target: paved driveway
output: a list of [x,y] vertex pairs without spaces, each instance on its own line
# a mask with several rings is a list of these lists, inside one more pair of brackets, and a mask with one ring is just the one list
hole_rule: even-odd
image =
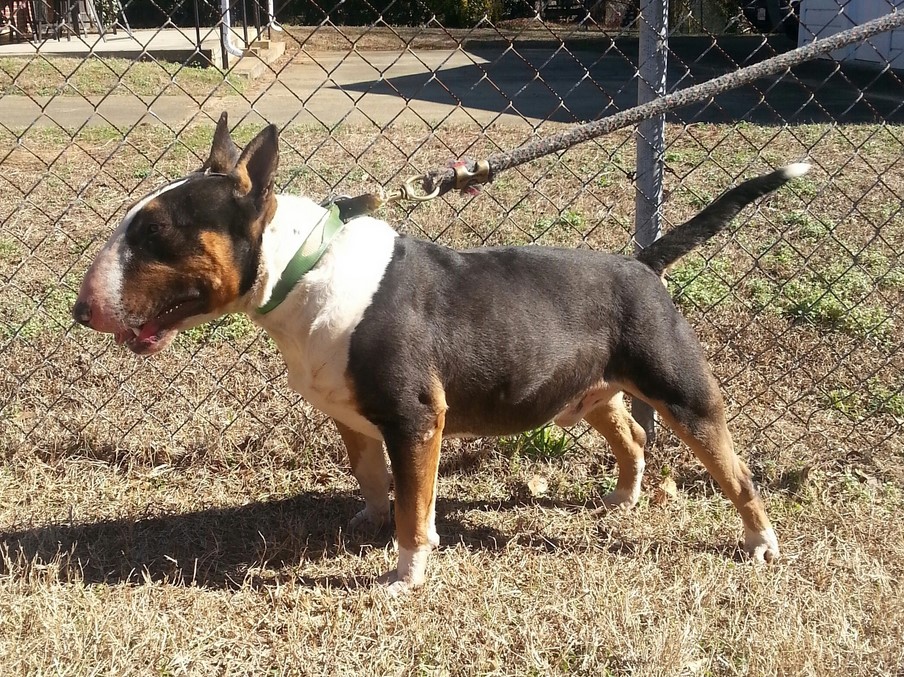
[[[509,123],[546,120],[569,123],[596,119],[636,103],[635,64],[637,41],[621,40],[613,44],[587,43],[574,50],[527,43],[510,50],[504,45],[469,45],[467,49],[397,52],[323,53],[286,66],[265,92],[249,101],[237,96],[210,100],[202,105],[213,115],[226,108],[235,116],[255,110],[263,120],[280,124],[321,122],[332,126],[342,121],[371,120],[381,126],[397,119],[423,119],[433,124],[448,118]],[[904,86],[896,74],[881,75],[871,69],[838,66],[834,62],[822,60],[806,63],[781,78],[764,80],[720,96],[716,100],[677,111],[671,119],[684,122],[729,122],[741,120],[765,124],[840,121],[855,123],[879,121],[904,122]],[[32,100],[26,97],[0,96],[0,123],[19,128],[36,119],[43,124],[61,124],[68,129],[109,122],[125,128],[140,121],[180,125],[196,114],[201,104],[187,96],[138,97],[120,96],[89,100],[73,97]],[[709,38],[673,38],[668,80],[670,89],[682,88],[737,69],[737,65],[772,56],[776,40],[766,43],[759,35],[722,38],[715,47]]]
[[[624,40],[603,51],[536,48],[505,50],[490,46],[462,52],[432,53],[428,65],[441,64],[434,73],[413,63],[420,55],[409,55],[392,64],[393,56],[376,57],[381,73],[358,79],[368,66],[345,63],[335,71],[345,91],[409,101],[415,108],[429,103],[452,107],[458,104],[481,114],[518,113],[533,119],[573,122],[594,119],[636,105],[636,41]],[[761,80],[706,102],[677,111],[671,119],[684,122],[730,122],[740,120],[767,124],[842,121],[847,122],[904,121],[904,86],[895,74],[881,76],[874,70],[861,67],[839,68],[834,61],[820,60],[803,64],[784,77]],[[730,38],[714,48],[710,40],[674,38],[669,59],[668,82],[670,91],[702,82],[775,54],[759,37]]]

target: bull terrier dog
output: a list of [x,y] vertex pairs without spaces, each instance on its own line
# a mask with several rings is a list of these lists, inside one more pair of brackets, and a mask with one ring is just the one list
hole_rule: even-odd
[[274,192],[279,140],[276,126],[265,127],[242,151],[233,143],[224,114],[218,123],[209,157],[201,169],[159,188],[130,207],[86,273],[73,313],[78,323],[113,336],[137,354],[150,355],[166,348],[178,332],[229,313],[245,313],[273,338],[287,366],[289,385],[336,423],[364,497],[364,508],[351,520],[354,527],[378,528],[390,522],[390,481],[394,481],[394,521],[399,553],[397,567],[383,577],[395,594],[424,584],[429,553],[440,543],[435,527],[436,487],[442,438],[512,435],[552,422],[569,427],[584,419],[607,440],[618,462],[617,485],[603,500],[606,507],[631,507],[639,500],[646,436],[624,405],[624,393],[649,403],[697,456],[739,512],[745,533],[744,548],[755,561],[778,558],[779,545],[747,467],[734,451],[720,391],[693,330],[677,310],[661,279],[666,267],[722,230],[743,207],[810,168],[801,162],[741,183],[634,257],[592,251],[532,246],[458,250],[399,234],[386,222],[365,215],[342,223],[335,208],[323,207],[308,198]]

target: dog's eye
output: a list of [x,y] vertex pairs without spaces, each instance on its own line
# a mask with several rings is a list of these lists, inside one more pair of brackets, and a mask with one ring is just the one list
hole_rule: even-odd
[[167,252],[167,238],[165,237],[166,227],[162,224],[158,222],[149,222],[144,225],[140,242],[143,249],[152,256],[159,258],[164,256]]
[[140,218],[133,221],[129,226],[126,232],[126,240],[131,248],[152,258],[160,258],[168,252],[171,228],[165,219],[149,218]]
[[144,226],[143,240],[145,245],[153,251],[157,248],[163,239],[162,236],[164,230],[164,226],[158,222],[149,222]]

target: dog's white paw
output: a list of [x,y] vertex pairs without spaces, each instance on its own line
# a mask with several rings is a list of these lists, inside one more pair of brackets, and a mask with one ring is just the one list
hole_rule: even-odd
[[398,598],[410,594],[419,588],[423,587],[424,581],[417,582],[410,580],[400,580],[396,569],[384,574],[377,579],[377,583],[385,594],[393,598]]
[[420,585],[414,585],[407,581],[395,580],[384,587],[385,594],[393,598],[400,598],[409,595],[422,586]]
[[426,566],[432,547],[428,545],[410,549],[399,547],[399,561],[396,570],[389,572],[378,578],[378,582],[386,587],[387,593],[394,597],[406,594],[413,590],[423,586],[426,580]]
[[634,492],[616,489],[602,497],[602,509],[606,510],[625,509],[630,509],[635,506],[639,498],[639,492]]
[[428,542],[432,549],[437,549],[440,544],[440,538],[434,527],[431,528],[428,534]]
[[756,532],[748,531],[745,537],[744,550],[750,558],[757,562],[763,562],[770,563],[777,560],[780,554],[777,538],[773,529],[769,528],[761,532]]
[[384,511],[374,510],[366,506],[352,518],[349,523],[349,530],[370,533],[378,533],[389,525],[390,521],[390,513],[388,509]]

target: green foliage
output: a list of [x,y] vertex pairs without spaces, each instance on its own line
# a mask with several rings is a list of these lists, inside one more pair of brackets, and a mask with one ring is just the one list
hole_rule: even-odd
[[805,199],[813,199],[820,193],[820,185],[814,179],[806,177],[802,177],[794,180],[794,182],[789,185],[788,190],[792,190],[795,195]]
[[248,82],[241,78],[226,77],[216,68],[202,68],[160,61],[144,62],[95,55],[86,59],[62,57],[0,57],[0,94],[37,96],[131,94],[153,96],[161,93],[180,94],[209,95],[213,92],[223,95],[242,93]]
[[695,167],[706,161],[706,151],[698,147],[685,147],[678,149],[673,146],[665,150],[664,155],[664,162],[670,166],[680,165],[686,167]]
[[582,231],[586,222],[582,213],[572,210],[566,210],[558,215],[539,218],[530,228],[528,233],[530,241],[538,241],[545,237],[544,244],[551,244],[560,243],[561,235],[570,231]]
[[0,260],[10,260],[19,256],[19,249],[14,241],[4,238],[0,238]]
[[469,27],[477,25],[486,18],[493,23],[503,17],[503,0],[430,0],[427,4],[434,10],[439,20],[444,26],[455,27]]
[[0,304],[0,342],[22,338],[33,338],[45,332],[64,331],[72,324],[71,309],[76,297],[76,287],[72,286],[72,275],[70,274],[61,283],[47,286],[32,299],[22,303],[21,298],[14,299],[11,294],[4,304]]
[[904,267],[895,267],[888,271],[880,280],[880,285],[890,288],[900,290],[904,289]]
[[[893,320],[881,297],[875,296],[873,280],[861,267],[845,261],[837,261],[822,269],[799,269],[795,272],[783,275],[788,281],[752,277],[745,284],[745,289],[759,309],[770,310],[797,320],[840,330],[858,336],[883,338],[890,334],[894,327]],[[788,262],[785,255],[791,248],[778,248],[762,260],[767,267],[776,268]]]
[[[367,0],[348,0],[338,3],[323,4],[304,0],[287,0],[276,5],[280,22],[304,25],[319,25],[326,19],[336,25],[360,26],[381,23],[392,25],[421,25],[436,21],[448,28],[474,26],[486,15],[493,21],[503,18],[514,18],[528,15],[533,10],[533,4],[517,0],[399,0],[389,3],[374,3]],[[158,0],[151,3],[132,3],[128,5],[129,18],[132,26],[146,28],[159,27],[169,20],[180,26],[194,25],[193,5],[179,0]],[[202,25],[214,25],[219,17],[219,5],[202,2],[199,5]],[[233,19],[237,23],[242,20],[241,5],[233,5]]]
[[575,444],[573,437],[555,425],[549,425],[511,437],[500,438],[500,447],[513,456],[522,456],[533,459],[542,459],[559,458],[565,455],[574,448]]
[[794,228],[801,237],[807,239],[820,239],[828,235],[831,231],[830,227],[823,221],[813,216],[810,212],[803,210],[796,210],[787,213],[783,221],[784,225]]
[[884,414],[893,416],[897,418],[904,418],[904,393],[900,389],[894,390],[872,378],[864,384],[862,388],[855,390],[844,388],[838,388],[830,390],[826,394],[827,403],[830,408],[843,414],[850,419],[856,420],[878,414]]
[[687,193],[687,201],[694,209],[701,210],[709,206],[715,198],[715,195],[704,189],[688,190]]
[[254,335],[258,330],[249,318],[242,314],[232,314],[181,332],[179,338],[180,342],[189,344],[201,342],[231,342]]
[[731,265],[727,259],[719,258],[708,259],[698,256],[690,256],[669,271],[669,277],[675,301],[680,305],[705,310],[715,307],[732,299],[730,286],[732,281]]

